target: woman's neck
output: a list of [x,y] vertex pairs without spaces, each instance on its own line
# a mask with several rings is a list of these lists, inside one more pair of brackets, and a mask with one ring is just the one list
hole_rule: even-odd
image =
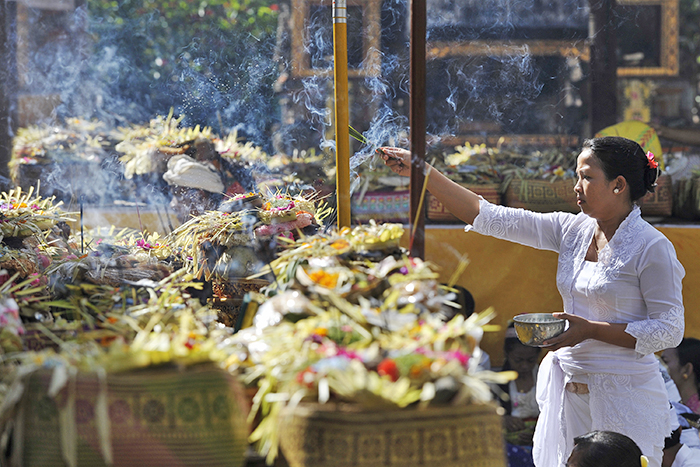
[[611,239],[621,224],[629,215],[633,209],[632,205],[618,210],[605,219],[597,219],[598,228],[604,235],[608,241]]
[[[693,381],[687,380],[685,385],[684,383],[678,388],[681,399],[684,404],[688,405],[687,403],[695,399],[695,405],[697,405],[699,401],[697,400],[698,396],[698,390],[697,386]],[[698,407],[691,407],[694,411],[698,409]]]

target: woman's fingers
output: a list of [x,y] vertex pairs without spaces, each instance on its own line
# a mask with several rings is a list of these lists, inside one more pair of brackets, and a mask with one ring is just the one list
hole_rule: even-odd
[[377,152],[385,163],[391,170],[400,175],[406,175],[408,167],[410,166],[410,152],[404,149],[391,147],[382,147],[377,149]]

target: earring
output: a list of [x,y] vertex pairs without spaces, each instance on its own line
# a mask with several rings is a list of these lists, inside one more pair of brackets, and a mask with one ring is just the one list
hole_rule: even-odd
[[684,379],[688,379],[688,374],[685,374],[684,372],[683,377]]
[[616,188],[612,191],[616,194],[619,193],[620,189],[619,191],[619,188]]

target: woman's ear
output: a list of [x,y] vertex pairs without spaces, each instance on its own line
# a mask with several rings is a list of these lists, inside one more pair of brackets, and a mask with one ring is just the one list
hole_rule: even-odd
[[627,187],[627,182],[625,178],[621,175],[618,175],[615,180],[614,189],[617,190],[616,193],[623,192]]
[[[684,379],[688,379],[694,380],[695,378],[694,365],[690,362],[689,362],[684,365],[680,367],[681,373],[683,376],[684,374]],[[686,377],[685,375],[687,375],[687,378]]]

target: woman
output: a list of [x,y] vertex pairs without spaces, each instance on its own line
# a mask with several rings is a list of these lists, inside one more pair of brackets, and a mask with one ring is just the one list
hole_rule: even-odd
[[[651,466],[658,467],[661,463],[664,440],[671,430],[667,393],[654,352],[677,346],[684,333],[684,313],[681,290],[684,271],[669,240],[641,218],[637,201],[654,188],[659,170],[651,152],[646,154],[636,142],[620,137],[604,137],[586,141],[577,160],[577,181],[574,188],[582,213],[540,213],[493,205],[428,166],[427,188],[449,210],[480,233],[559,253],[557,281],[565,312],[554,314],[569,321],[569,327],[564,333],[546,342],[551,350],[543,360],[538,373],[537,396],[540,412],[534,438],[534,461],[538,467],[564,466],[574,444],[574,438],[595,429],[619,432],[631,437],[649,457]],[[397,148],[381,148],[380,153],[386,164],[397,174],[410,175],[410,152]]]
[[572,453],[565,467],[647,467],[648,460],[634,441],[623,434],[607,431],[593,431],[575,439]]
[[662,358],[668,369],[668,374],[674,382],[678,389],[683,404],[688,407],[696,414],[700,414],[700,399],[698,395],[699,391],[700,375],[700,340],[693,338],[684,338],[676,348],[663,350]]

